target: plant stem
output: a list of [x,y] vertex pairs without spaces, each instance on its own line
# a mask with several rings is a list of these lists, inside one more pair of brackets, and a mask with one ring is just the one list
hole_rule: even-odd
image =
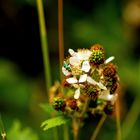
[[[40,32],[41,41],[42,53],[43,57],[44,69],[45,77],[46,87],[47,97],[49,101],[49,90],[51,86],[51,77],[50,66],[48,46],[47,35],[47,30],[45,24],[45,18],[43,10],[43,5],[42,0],[37,0],[37,7],[39,20]],[[53,129],[54,135],[54,140],[58,140],[59,139],[58,136],[57,128],[55,128]]]
[[87,110],[90,100],[88,99],[87,99],[83,108],[83,110],[80,115],[80,117],[83,117],[85,114]]
[[127,137],[129,133],[132,129],[137,120],[140,113],[140,109],[138,109],[138,108],[140,101],[140,97],[136,97],[136,99],[135,99],[131,108],[126,117],[122,127],[123,137],[124,140],[128,138]]
[[73,138],[74,140],[78,140],[79,126],[79,120],[78,119],[74,117],[73,120]]
[[103,124],[107,116],[105,115],[107,114],[103,114],[102,117],[99,122],[92,135],[90,140],[95,140],[102,127]]
[[[60,79],[62,82],[63,76],[61,70],[63,64],[64,56],[64,44],[63,29],[63,0],[58,0],[58,39],[59,53],[59,58],[60,72]],[[69,140],[68,126],[66,125],[64,125],[63,129],[64,127],[64,140]],[[61,86],[61,90],[63,91],[63,89]]]
[[116,119],[117,133],[117,140],[121,140],[121,130],[120,117],[120,106],[119,99],[117,99],[116,106]]
[[63,128],[64,130],[64,140],[69,140],[69,136],[67,123],[66,126],[65,124]]
[[[43,5],[42,0],[37,0],[37,8],[39,20],[40,32],[41,41],[42,53],[43,57],[44,69],[45,76],[46,88],[47,94],[51,86],[51,79],[50,66],[48,47],[47,34],[47,30],[45,24],[45,19],[43,9]],[[47,96],[49,96],[48,93]]]
[[52,129],[54,130],[53,131],[54,135],[53,134],[54,140],[59,140],[58,134],[57,127]]
[[88,107],[89,103],[90,100],[88,98],[85,103],[82,111],[78,118],[76,117],[73,118],[73,136],[74,140],[78,140],[78,135],[80,127],[81,121],[83,119]]
[[60,78],[62,81],[63,76],[61,70],[63,64],[64,56],[64,43],[63,28],[63,0],[58,0],[58,42],[59,46],[58,44],[59,48],[59,59],[60,63],[59,61],[60,65]]

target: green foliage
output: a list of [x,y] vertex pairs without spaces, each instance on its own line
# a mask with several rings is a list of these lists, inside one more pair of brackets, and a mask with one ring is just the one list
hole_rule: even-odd
[[39,140],[37,135],[30,129],[32,128],[27,128],[29,127],[22,129],[21,125],[19,121],[15,121],[13,125],[7,134],[7,139],[10,140]]
[[[14,64],[9,61],[4,60],[0,60],[0,97],[1,95],[0,102],[3,103],[7,103],[7,108],[13,106],[15,106],[15,108],[20,108],[20,107],[25,109],[25,107],[27,107],[31,91],[31,86],[28,80],[20,73],[18,68]],[[18,97],[18,101],[17,99]]]
[[59,112],[55,110],[54,110],[53,106],[49,103],[42,103],[44,104],[40,104],[40,106],[43,110],[44,111],[45,111],[48,117],[50,117],[55,114],[55,115],[59,114]]
[[[64,4],[64,13],[65,41],[65,49],[71,48],[75,49],[81,47],[79,48],[88,47],[95,43],[100,43],[105,46],[106,51],[107,55],[113,55],[117,58],[115,60],[119,66],[119,70],[118,71],[121,78],[120,80],[122,84],[123,88],[123,92],[127,91],[125,98],[122,99],[126,109],[122,103],[121,109],[123,112],[124,118],[127,112],[128,105],[131,105],[133,101],[132,97],[135,96],[135,97],[139,96],[140,80],[140,65],[138,65],[138,59],[136,60],[132,54],[134,51],[135,44],[132,44],[131,39],[127,41],[126,34],[125,25],[122,21],[120,11],[124,8],[117,5],[123,1],[119,0],[101,0],[95,3],[95,8],[90,12],[83,12],[81,5],[74,3],[73,4],[69,1]],[[30,81],[18,71],[14,64],[7,61],[0,60],[0,99],[1,111],[5,111],[5,118],[3,118],[9,127],[13,116],[14,117],[22,116],[25,123],[32,119],[30,115],[27,118],[27,113],[30,113],[28,107],[31,103],[31,99],[32,91],[31,92],[32,85]],[[58,54],[56,45],[55,41],[57,32],[57,22],[55,17],[57,8],[56,1],[49,1],[43,0],[44,4],[43,6],[46,7],[49,13],[46,18],[48,23],[49,34],[50,38],[49,37],[50,46],[55,46],[48,49],[55,54],[51,58],[52,76],[55,81],[59,77],[58,66],[57,62],[58,58],[56,54]],[[38,140],[32,136],[33,132],[28,128],[21,130],[21,126],[19,122],[15,122],[13,126],[8,133],[8,140],[30,140]],[[140,115],[139,114],[139,105],[135,107],[136,113],[132,113],[133,115],[131,119],[129,120],[131,125],[126,125],[125,134],[128,128],[130,132],[126,139],[130,140],[139,138],[139,128],[140,120],[136,114]],[[106,139],[110,140],[115,134],[115,123],[110,121],[106,121],[107,125],[103,128],[101,134],[98,139]],[[45,115],[49,117],[60,114],[60,112],[55,111],[52,106],[48,104],[42,104],[40,105],[46,113]],[[83,132],[80,136],[80,140],[88,139],[86,134],[91,130],[92,130],[95,125],[89,119],[89,125],[87,119]],[[15,0],[16,4],[19,4],[23,8],[28,5],[32,6],[36,6],[36,0]],[[52,140],[53,129],[50,129],[45,133],[47,136],[47,140]],[[70,96],[74,94],[74,90],[64,89]],[[34,110],[30,108],[32,110],[37,114],[35,118],[39,117],[38,110]],[[96,104],[102,104],[102,100],[98,100]],[[130,100],[127,105],[126,98]],[[132,37],[136,38],[135,37],[132,33]],[[46,139],[46,136],[44,136],[44,140]],[[42,127],[48,126],[47,124]],[[9,52],[7,49],[7,55]],[[93,77],[96,79],[99,77]],[[42,132],[38,130],[38,133]],[[7,3],[6,1],[3,3]],[[80,11],[78,7],[80,7]],[[7,28],[9,30],[11,29]]]
[[41,124],[41,128],[42,126],[44,131],[45,131],[51,128],[65,124],[69,121],[69,120],[70,119],[65,116],[59,116],[57,117],[56,117],[49,119],[45,121]]
[[44,104],[40,104],[40,107],[48,114],[53,114],[51,113],[55,111],[50,103],[42,103]]

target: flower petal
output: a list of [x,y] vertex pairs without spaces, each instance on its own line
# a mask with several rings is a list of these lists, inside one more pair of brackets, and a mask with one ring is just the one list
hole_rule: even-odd
[[70,72],[63,67],[62,66],[62,71],[65,76],[68,76],[72,73]]
[[76,54],[76,52],[74,50],[70,49],[68,51],[71,56],[75,56]]
[[108,89],[100,82],[96,84],[101,88],[101,89],[106,90]]
[[81,75],[79,79],[79,83],[85,82],[87,79],[87,74],[82,74],[84,75]]
[[78,66],[82,63],[80,61],[77,57],[73,56],[75,57],[70,57],[70,59],[69,60],[71,65]]
[[79,49],[77,53],[77,55],[78,59],[83,60],[88,60],[90,56],[92,53],[92,52],[87,49]]
[[74,77],[70,77],[72,78],[67,78],[66,80],[69,84],[73,84],[78,82],[78,80]]
[[110,62],[116,58],[113,56],[109,57],[108,59],[106,59],[104,63],[106,64]]
[[88,82],[93,85],[96,85],[98,83],[89,76],[87,76],[87,82]]
[[103,95],[99,97],[99,98],[104,100],[111,101],[113,97],[114,96],[109,94],[107,95]]
[[82,65],[82,69],[80,70],[87,72],[89,72],[90,68],[90,65],[88,61],[84,61]]
[[80,95],[80,88],[79,88],[75,91],[74,98],[74,99],[78,99]]
[[105,100],[110,101],[112,97],[112,94],[110,97],[110,93],[109,90],[108,90],[101,92],[101,94],[99,96],[99,98]]

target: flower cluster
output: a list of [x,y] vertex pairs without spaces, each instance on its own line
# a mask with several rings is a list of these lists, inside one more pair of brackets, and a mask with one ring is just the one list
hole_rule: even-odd
[[64,60],[64,64],[62,68],[62,71],[65,76],[64,83],[63,81],[64,85],[65,86],[72,90],[73,95],[69,96],[65,94],[65,98],[60,98],[55,99],[53,105],[56,110],[67,111],[68,106],[71,110],[79,111],[82,107],[86,100],[90,100],[89,109],[93,114],[96,113],[100,113],[104,112],[107,114],[111,114],[113,110],[114,105],[118,95],[116,91],[116,90],[118,86],[118,80],[117,69],[115,65],[110,62],[115,58],[113,56],[108,58],[106,61],[105,59],[103,46],[96,44],[92,46],[90,50],[88,49],[78,49],[76,53],[73,49],[69,49],[69,57],[68,57]]

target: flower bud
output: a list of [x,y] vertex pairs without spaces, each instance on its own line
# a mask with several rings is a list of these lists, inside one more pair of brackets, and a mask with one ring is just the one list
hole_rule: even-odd
[[90,63],[94,65],[99,65],[104,63],[104,50],[102,46],[98,44],[96,44],[92,46],[91,49],[92,53],[89,59],[90,59]]
[[77,104],[76,99],[72,98],[68,98],[66,101],[66,105],[72,109],[73,110],[77,110],[78,108]]
[[88,86],[85,92],[86,92],[86,93],[92,100],[96,100],[98,97],[99,92],[96,86]]
[[117,71],[116,70],[116,66],[114,64],[110,63],[108,64],[107,64],[103,70],[103,75],[106,77],[114,77],[115,76]]
[[60,111],[64,111],[65,109],[66,104],[64,99],[59,97],[55,97],[57,98],[54,98],[53,106],[55,110]]

